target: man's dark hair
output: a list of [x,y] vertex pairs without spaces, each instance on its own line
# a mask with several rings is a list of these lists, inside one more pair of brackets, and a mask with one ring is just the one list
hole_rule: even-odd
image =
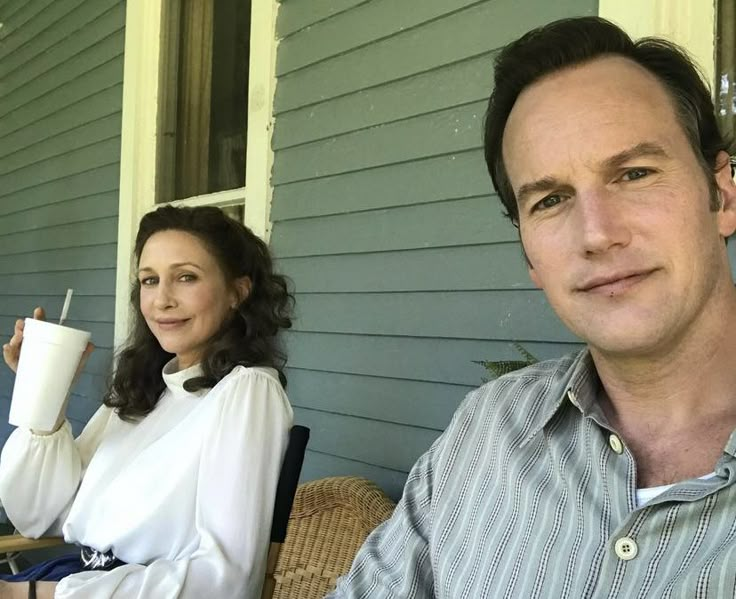
[[719,131],[710,92],[698,69],[684,50],[675,44],[659,38],[644,38],[635,42],[620,28],[607,20],[597,17],[581,17],[560,20],[531,31],[504,48],[495,59],[494,89],[490,97],[485,120],[484,146],[486,163],[494,185],[513,223],[518,225],[519,214],[515,196],[503,161],[502,142],[507,120],[518,97],[523,90],[547,75],[608,55],[623,56],[640,65],[660,81],[672,100],[676,115],[706,176],[711,194],[711,209],[718,210],[720,204],[715,184],[716,156],[721,151],[728,151],[729,144]]

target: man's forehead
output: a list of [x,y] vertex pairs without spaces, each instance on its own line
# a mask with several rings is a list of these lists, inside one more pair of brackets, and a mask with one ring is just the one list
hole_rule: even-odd
[[655,143],[665,145],[662,138],[672,134],[674,127],[681,129],[666,90],[656,78],[634,62],[622,57],[609,56],[558,71],[546,76],[527,87],[519,96],[508,118],[502,140],[502,152],[507,171],[513,183],[515,173],[525,161],[538,159],[541,155],[554,160],[568,153],[576,158],[602,162],[641,143]]

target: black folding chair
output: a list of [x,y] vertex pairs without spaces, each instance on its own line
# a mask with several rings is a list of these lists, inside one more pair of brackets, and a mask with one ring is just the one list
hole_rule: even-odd
[[297,487],[306,449],[310,434],[310,429],[296,424],[290,431],[288,444],[280,474],[277,487],[266,571],[261,599],[271,599],[275,588],[274,574],[279,555],[286,536],[289,517]]

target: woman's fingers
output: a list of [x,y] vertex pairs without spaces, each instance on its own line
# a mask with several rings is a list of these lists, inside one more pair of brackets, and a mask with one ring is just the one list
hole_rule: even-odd
[[16,354],[13,351],[9,343],[3,344],[3,358],[9,368],[15,372],[17,370],[18,358]]
[[17,369],[22,341],[23,336],[24,322],[22,319],[18,319],[15,324],[14,331],[12,336],[8,343],[3,345],[3,358],[8,366],[15,372]]
[[88,342],[80,360],[80,364],[77,371],[81,372],[85,365],[89,357],[95,348],[94,343]]
[[[8,366],[15,372],[17,371],[23,337],[23,332],[25,324],[24,319],[18,319],[15,323],[13,334],[9,342],[3,345],[3,358]],[[41,307],[36,307],[33,311],[33,318],[37,320],[45,320],[45,310]]]
[[81,357],[79,365],[75,374],[74,379],[72,384],[76,383],[83,370],[87,360],[95,348],[94,343],[88,342],[86,347]]

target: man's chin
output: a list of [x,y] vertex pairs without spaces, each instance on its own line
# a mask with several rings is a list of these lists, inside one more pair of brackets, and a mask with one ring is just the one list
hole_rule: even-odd
[[594,357],[598,356],[610,360],[624,360],[628,361],[640,359],[645,360],[654,359],[658,356],[666,354],[669,350],[670,344],[659,335],[642,335],[642,330],[628,336],[616,335],[602,336],[589,340],[587,344]]

